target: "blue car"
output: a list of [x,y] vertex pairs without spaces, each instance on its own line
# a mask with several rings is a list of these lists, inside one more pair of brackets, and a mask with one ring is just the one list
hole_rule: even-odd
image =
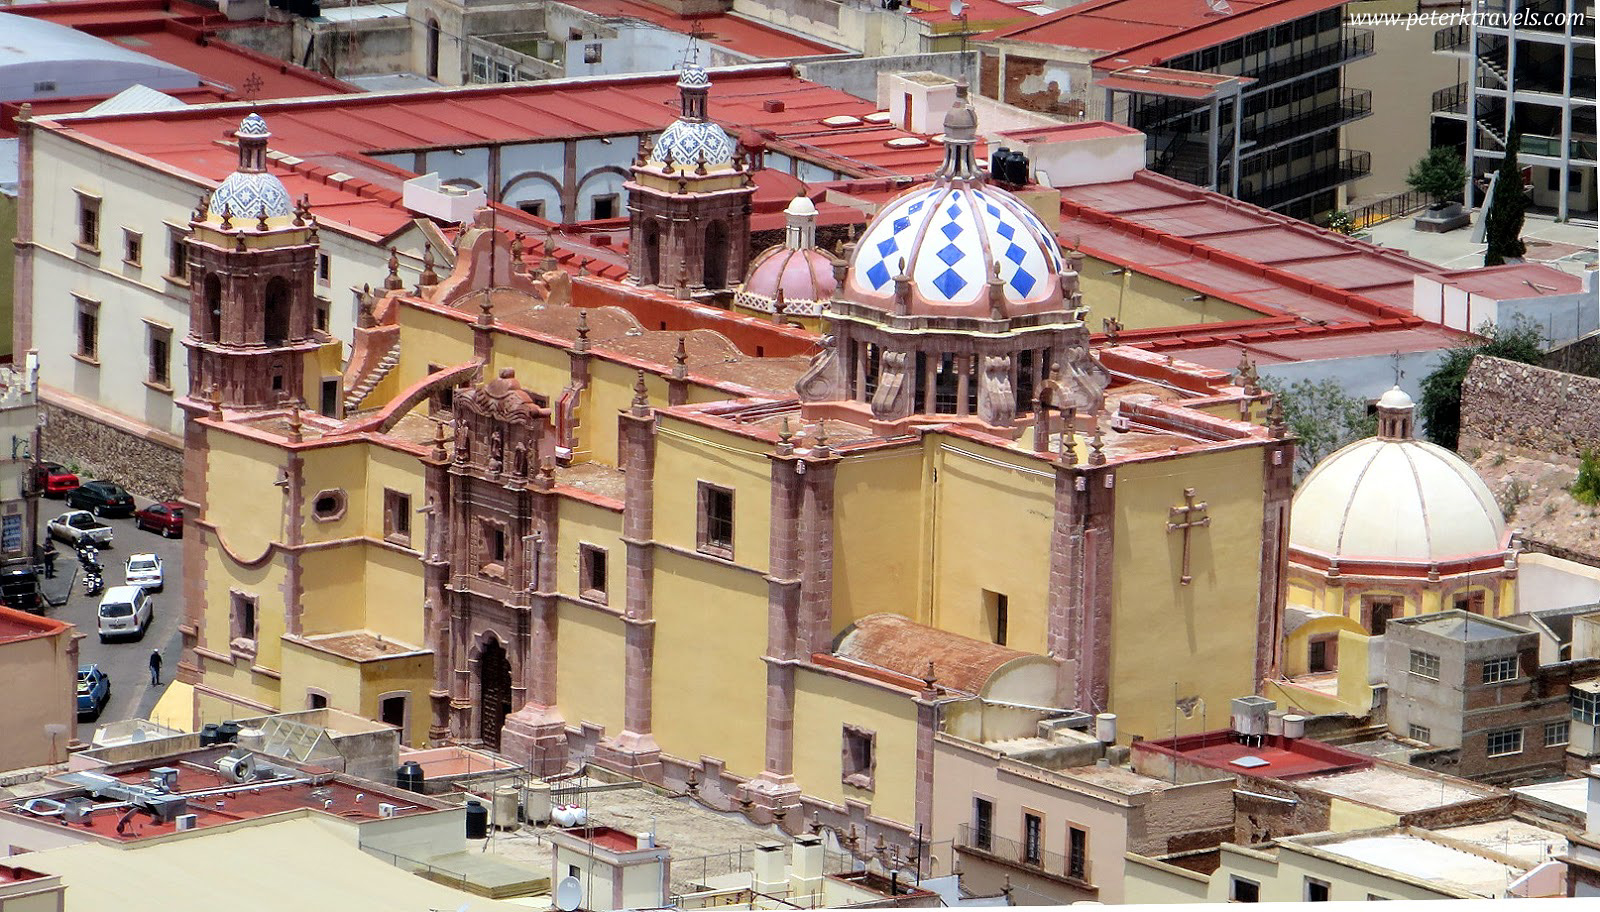
[[80,719],[97,719],[100,715],[109,699],[111,691],[109,677],[94,664],[79,667],[77,674],[76,692],[77,706],[77,713]]

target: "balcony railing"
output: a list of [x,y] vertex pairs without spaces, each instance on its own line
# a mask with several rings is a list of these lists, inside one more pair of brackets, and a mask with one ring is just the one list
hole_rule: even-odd
[[[1522,134],[1519,150],[1523,153],[1558,158],[1562,157],[1560,137],[1556,137],[1527,134]],[[1592,137],[1585,138],[1575,137],[1569,143],[1570,158],[1592,160],[1596,158],[1596,139]]]
[[1469,91],[1468,85],[1464,82],[1447,88],[1434,91],[1432,98],[1432,111],[1436,113],[1465,114],[1468,105]]
[[1265,127],[1255,128],[1247,124],[1242,127],[1241,136],[1244,141],[1255,143],[1258,150],[1303,137],[1319,131],[1339,126],[1368,116],[1372,113],[1371,91],[1345,88],[1337,100]]
[[1366,29],[1344,29],[1341,39],[1335,43],[1313,48],[1285,58],[1275,60],[1242,74],[1265,83],[1272,83],[1331,66],[1343,64],[1372,55],[1374,51],[1374,31]]
[[1434,52],[1446,52],[1462,50],[1468,43],[1470,39],[1470,30],[1469,23],[1463,22],[1437,30],[1434,35]]
[[1255,191],[1241,194],[1246,201],[1265,208],[1271,208],[1360,178],[1371,173],[1371,153],[1360,151],[1347,151],[1336,161],[1305,173],[1263,185]]
[[1095,889],[1090,862],[1086,852],[1075,860],[1057,853],[1043,851],[1041,847],[1029,847],[1025,843],[990,834],[980,841],[969,825],[960,825],[955,843],[958,849],[1057,878],[1087,889]]

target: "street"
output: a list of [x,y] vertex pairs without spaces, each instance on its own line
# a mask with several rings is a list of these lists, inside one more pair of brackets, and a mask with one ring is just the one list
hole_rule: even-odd
[[[59,541],[55,543],[57,576],[80,574],[67,604],[45,610],[48,616],[76,625],[79,635],[79,664],[98,664],[111,680],[111,697],[98,720],[80,720],[80,737],[88,742],[96,726],[127,719],[146,717],[175,673],[182,649],[178,629],[183,614],[181,557],[182,539],[167,539],[156,533],[138,530],[132,518],[108,518],[101,520],[114,528],[112,548],[99,551],[106,589],[124,584],[125,564],[130,554],[150,552],[159,555],[164,565],[164,590],[151,593],[154,606],[151,626],[142,640],[115,640],[101,644],[97,631],[99,596],[84,596],[80,565],[71,546]],[[42,499],[40,503],[40,543],[47,541],[46,523],[68,509],[62,499]],[[151,651],[159,646],[163,659],[160,689],[151,686],[148,662]],[[135,496],[140,509],[151,501]]]

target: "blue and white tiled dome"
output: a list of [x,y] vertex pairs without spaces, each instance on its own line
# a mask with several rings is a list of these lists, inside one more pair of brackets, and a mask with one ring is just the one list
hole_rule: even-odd
[[955,316],[986,315],[990,310],[989,285],[997,264],[1008,316],[1059,308],[1062,298],[1060,275],[1064,261],[1052,233],[1024,203],[1009,192],[980,181],[938,180],[902,193],[882,208],[859,241],[851,265],[847,288],[857,300],[893,302],[896,277],[902,270],[910,278],[914,313]]
[[651,157],[654,162],[671,162],[679,166],[697,166],[702,153],[707,167],[732,164],[736,145],[721,126],[713,122],[679,119],[668,126],[656,140]]
[[680,88],[693,88],[706,87],[710,85],[709,77],[705,69],[692,60],[684,63],[680,69],[680,74],[677,84]]
[[220,219],[226,209],[233,220],[253,219],[260,216],[264,208],[268,218],[293,216],[294,206],[287,190],[278,178],[267,172],[236,172],[227,178],[211,196],[207,214]]
[[238,136],[259,137],[266,137],[271,136],[265,121],[258,113],[251,112],[242,122],[237,132]]

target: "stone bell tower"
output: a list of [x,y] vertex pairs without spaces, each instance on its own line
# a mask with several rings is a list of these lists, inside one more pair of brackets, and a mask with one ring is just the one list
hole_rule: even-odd
[[261,116],[251,113],[238,128],[239,166],[194,214],[187,243],[191,297],[190,332],[183,342],[189,350],[189,408],[208,408],[214,404],[233,409],[271,408],[286,399],[305,400],[319,376],[307,377],[306,361],[332,339],[316,327],[315,279],[319,244],[316,226],[305,206],[295,207],[282,183],[265,169],[268,129]]

